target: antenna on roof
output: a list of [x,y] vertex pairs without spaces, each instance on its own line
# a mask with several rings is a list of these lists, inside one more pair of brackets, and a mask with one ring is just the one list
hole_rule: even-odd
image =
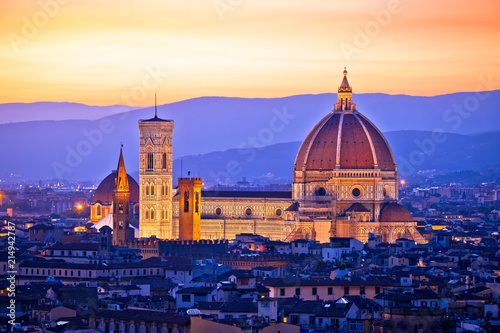
[[157,96],[155,92],[155,119],[157,116]]

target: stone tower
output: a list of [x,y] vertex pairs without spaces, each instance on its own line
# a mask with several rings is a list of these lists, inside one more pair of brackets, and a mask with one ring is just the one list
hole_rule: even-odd
[[155,117],[147,120],[140,120],[138,124],[140,133],[140,205],[140,211],[139,215],[140,225],[140,237],[143,238],[154,236],[161,239],[170,239],[172,236],[172,134],[174,127],[174,122],[171,120],[165,120],[158,117],[155,104]]
[[126,172],[123,158],[122,149],[120,149],[120,153],[113,194],[113,245],[118,246],[122,246],[129,242],[134,240],[134,231],[129,224],[129,213],[130,195],[128,177]]
[[202,178],[178,178],[179,202],[179,240],[200,240],[200,228],[201,206],[201,198]]

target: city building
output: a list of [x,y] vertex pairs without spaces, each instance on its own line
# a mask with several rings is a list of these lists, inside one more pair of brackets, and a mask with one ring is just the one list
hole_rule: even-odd
[[[352,89],[347,79],[346,70],[338,92],[338,100],[331,111],[308,134],[298,152],[294,167],[293,192],[237,191],[198,191],[200,180],[180,179],[179,191],[173,194],[171,159],[173,121],[160,119],[155,113],[155,118],[139,121],[141,154],[140,205],[140,223],[141,237],[195,239],[234,239],[239,233],[253,233],[275,240],[312,239],[326,244],[331,236],[352,237],[366,243],[370,233],[381,235],[384,242],[394,242],[402,236],[423,244],[427,241],[415,229],[416,225],[410,212],[398,202],[397,168],[391,149],[381,132],[363,115],[357,109],[352,98]],[[192,214],[185,211],[186,205],[191,199],[200,203],[193,208],[200,210]],[[190,224],[194,227],[189,236],[183,232]],[[190,194],[200,198],[189,198]]]

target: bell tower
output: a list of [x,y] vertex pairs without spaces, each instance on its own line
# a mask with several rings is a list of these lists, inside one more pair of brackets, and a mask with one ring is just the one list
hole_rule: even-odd
[[141,238],[148,238],[152,236],[162,239],[172,239],[172,134],[174,127],[174,121],[162,119],[157,116],[156,95],[155,96],[155,114],[154,118],[138,121],[140,136],[140,183],[139,181],[140,193],[139,195],[140,201],[139,225]]
[[126,243],[134,240],[134,231],[129,224],[129,213],[130,193],[129,189],[128,176],[126,172],[123,158],[122,149],[120,149],[120,153],[113,194],[113,246],[124,246]]
[[179,240],[191,240],[200,241],[200,229],[201,207],[201,198],[202,178],[178,178],[179,200]]

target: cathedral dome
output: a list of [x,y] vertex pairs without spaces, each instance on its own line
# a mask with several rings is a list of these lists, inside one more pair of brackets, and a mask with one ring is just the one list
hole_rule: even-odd
[[413,222],[413,217],[407,208],[399,204],[395,203],[389,203],[382,209],[380,213],[380,217],[379,222]]
[[344,77],[338,92],[338,101],[333,111],[321,120],[309,133],[299,149],[295,162],[294,171],[331,171],[337,169],[379,169],[383,171],[396,171],[396,164],[391,149],[381,132],[364,116],[356,111],[356,106],[352,101],[352,89],[349,85],[346,76],[348,72],[344,71]]
[[[94,195],[92,203],[96,203],[98,200],[102,203],[113,203],[113,195],[115,183],[115,179],[117,175],[117,171],[113,171],[100,183]],[[135,203],[139,202],[139,186],[137,182],[127,173],[129,186],[130,196],[130,201]]]

